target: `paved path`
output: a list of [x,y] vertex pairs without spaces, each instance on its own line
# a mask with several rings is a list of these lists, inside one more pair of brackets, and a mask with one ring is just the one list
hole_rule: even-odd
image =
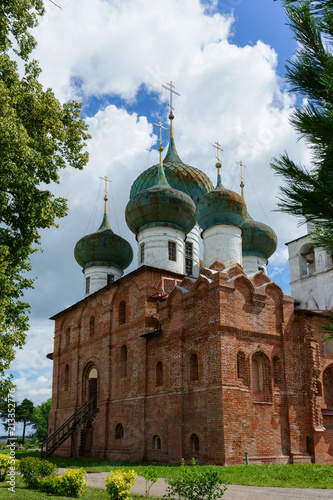
[[[333,500],[333,490],[325,489],[309,489],[289,488],[267,487],[241,486],[237,485],[229,485],[223,496],[223,500],[305,500],[328,499]],[[104,478],[110,474],[107,472],[92,472],[87,474],[86,479],[90,487],[105,489]],[[165,481],[161,478],[151,487],[150,494],[160,498],[165,494]],[[145,496],[145,481],[143,477],[139,476],[137,481],[132,490],[136,494]],[[63,469],[59,469],[59,473],[63,474]]]

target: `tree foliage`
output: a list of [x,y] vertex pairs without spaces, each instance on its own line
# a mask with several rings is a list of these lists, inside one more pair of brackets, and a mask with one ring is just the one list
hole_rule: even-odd
[[34,436],[36,436],[38,440],[43,441],[48,438],[48,419],[49,413],[51,409],[52,400],[49,399],[45,402],[41,403],[41,405],[35,407],[33,411],[32,419],[33,423],[33,426],[35,430]]
[[[38,16],[43,15],[44,9],[42,0],[0,0],[0,173],[1,177],[0,190],[0,395],[4,396],[11,385],[10,376],[5,377],[5,371],[9,366],[15,355],[15,348],[23,346],[28,325],[28,305],[21,300],[24,291],[34,283],[24,275],[30,268],[29,257],[40,241],[39,229],[56,226],[56,219],[66,215],[67,207],[65,198],[55,198],[47,187],[53,183],[59,183],[59,170],[66,167],[82,168],[88,162],[88,154],[84,150],[85,142],[89,137],[86,124],[80,117],[80,104],[74,101],[61,105],[54,95],[51,89],[44,89],[38,80],[40,72],[38,62],[29,58],[36,42],[29,30],[38,24]],[[16,54],[14,58],[24,60],[24,75],[20,74],[16,61],[11,58],[12,50]]]
[[284,179],[285,185],[281,187],[281,193],[279,207],[282,211],[296,215],[313,224],[315,229],[312,233],[313,244],[324,248],[333,257],[333,147],[332,143],[333,129],[333,0],[285,0],[284,2],[289,24],[296,40],[299,44],[295,57],[287,64],[287,79],[291,85],[291,91],[300,93],[304,97],[302,106],[297,107],[290,121],[298,133],[304,138],[311,150],[311,164],[306,166],[295,163],[286,153],[273,160],[272,165],[278,175]]

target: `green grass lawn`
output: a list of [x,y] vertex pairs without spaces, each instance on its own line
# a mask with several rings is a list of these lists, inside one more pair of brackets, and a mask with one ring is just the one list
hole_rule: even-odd
[[[279,465],[241,465],[220,467],[218,466],[200,466],[203,470],[209,467],[217,467],[222,469],[224,481],[227,484],[249,485],[256,486],[295,487],[293,488],[316,488],[333,489],[333,466],[324,466],[312,464],[299,465],[297,464]],[[71,458],[56,456],[52,456],[47,459],[54,463],[59,467],[70,468],[76,468],[81,467],[86,470],[97,471],[104,471],[108,472],[121,467],[126,468],[134,469],[138,475],[142,475],[142,470],[149,464],[122,462],[112,462],[104,460],[77,458]],[[179,466],[151,464],[156,468],[159,477],[166,478],[176,478]],[[40,456],[39,452],[27,451],[24,452],[16,451],[16,458],[22,458],[26,456]]]

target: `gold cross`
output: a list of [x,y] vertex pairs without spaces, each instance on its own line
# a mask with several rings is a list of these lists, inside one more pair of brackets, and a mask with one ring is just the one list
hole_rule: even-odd
[[220,150],[222,153],[223,149],[219,146],[221,146],[219,142],[217,140],[214,145],[213,143],[213,147],[216,148],[217,152],[216,159],[217,159],[219,163],[220,162],[219,153]]
[[180,94],[174,90],[173,90],[175,87],[170,79],[170,82],[165,85],[161,84],[163,85],[161,86],[170,92],[170,105],[169,103],[170,111],[171,115],[173,110],[174,109],[172,103],[172,94],[174,94],[178,96],[182,95]]
[[159,140],[160,142],[160,147],[162,144],[162,128],[166,130],[167,130],[167,128],[163,126],[162,125],[161,121],[158,122],[160,123],[156,123],[154,122],[152,123],[160,128],[160,136]]
[[240,183],[241,190],[241,194],[244,199],[244,194],[243,187],[244,189],[243,174],[243,168],[248,168],[243,163],[241,159],[239,162],[234,162],[240,166],[240,170],[241,184]]
[[107,211],[107,203],[108,199],[107,194],[107,182],[109,182],[111,183],[112,181],[108,179],[109,178],[105,175],[104,177],[100,177],[100,179],[105,181],[105,194],[104,198],[105,204],[104,212],[106,215]]

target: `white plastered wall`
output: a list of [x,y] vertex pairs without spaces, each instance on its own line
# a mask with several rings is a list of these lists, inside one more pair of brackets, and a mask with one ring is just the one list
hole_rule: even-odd
[[[84,295],[85,297],[93,293],[107,285],[108,281],[108,275],[114,275],[114,282],[121,277],[124,273],[120,269],[113,266],[91,266],[83,270],[85,278],[84,289]],[[86,281],[89,277],[90,279],[89,287],[89,291],[90,292],[86,293]]]
[[246,274],[249,275],[253,274],[261,270],[266,274],[267,274],[267,270],[266,268],[267,264],[267,260],[265,258],[258,256],[247,255],[243,255],[242,258],[242,264]]
[[[185,261],[184,248],[185,234],[180,230],[168,227],[155,226],[144,229],[138,233],[137,237],[138,247],[138,267],[146,265],[170,271],[181,274],[184,274],[184,265]],[[176,261],[169,260],[169,242],[174,242],[176,245]],[[141,245],[144,244],[144,262],[141,261]]]
[[313,253],[308,253],[311,248],[311,244],[309,234],[303,237],[288,243],[290,278],[291,294],[293,298],[300,302],[300,307],[307,309],[316,309],[325,310],[333,308],[333,261],[324,249],[317,248],[313,249]]
[[236,226],[228,225],[224,225],[215,225],[204,230],[202,234],[203,242],[203,263],[204,267],[209,267],[216,261],[222,263],[227,267],[237,263],[242,265],[242,230]]

